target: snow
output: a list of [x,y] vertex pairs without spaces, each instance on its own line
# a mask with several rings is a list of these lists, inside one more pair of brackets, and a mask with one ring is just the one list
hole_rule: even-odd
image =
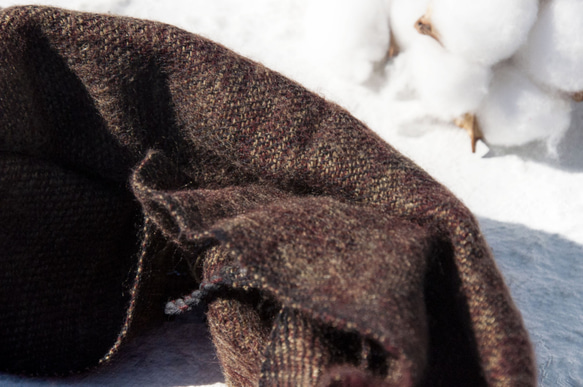
[[[497,39],[499,43],[513,43],[508,51],[483,45],[500,59],[516,48],[520,52],[510,60],[490,68],[491,60],[479,59],[492,74],[492,81],[463,83],[457,95],[469,93],[468,102],[453,95],[448,104],[432,106],[427,102],[433,93],[448,92],[446,87],[424,92],[422,87],[433,87],[432,81],[457,84],[438,75],[427,76],[427,66],[413,60],[418,38],[412,24],[427,11],[428,2],[423,0],[393,0],[380,3],[372,0],[359,1],[363,8],[348,12],[354,3],[306,0],[166,0],[36,0],[40,3],[82,10],[113,13],[164,21],[211,38],[298,81],[329,100],[339,103],[454,192],[477,216],[530,332],[536,350],[540,386],[582,386],[583,379],[583,225],[583,103],[567,102],[557,89],[573,92],[583,89],[575,78],[583,72],[580,16],[583,11],[572,14],[550,10],[581,6],[581,0],[543,0],[537,23],[527,35],[529,41],[520,49],[515,45],[522,33]],[[80,381],[87,385],[107,384],[104,380],[125,383],[139,377],[140,385],[197,385],[221,382],[220,376],[207,377],[201,370],[219,372],[218,363],[210,361],[201,366],[198,358],[211,349],[203,336],[182,342],[176,332],[193,326],[180,320],[174,327],[167,325],[154,336],[140,339],[131,353],[114,368]],[[476,110],[490,136],[489,147],[479,141],[477,152],[472,154],[466,133],[450,123],[449,116],[474,107],[473,99],[481,100]],[[388,45],[388,39],[374,36],[390,27],[403,52],[382,68],[379,64],[383,45]],[[0,383],[8,385],[47,385],[55,381],[32,380],[0,375]],[[315,56],[315,48],[327,41],[334,49]],[[479,17],[494,19],[501,15],[496,9]],[[0,0],[0,6],[26,3],[19,0]],[[469,60],[444,44],[456,60]],[[173,367],[168,359],[178,359],[177,352],[186,360]],[[415,84],[414,71],[430,79]],[[533,1],[516,1],[516,7],[532,7]],[[556,30],[561,39],[549,38],[549,29]],[[335,35],[349,40],[346,45],[334,40]],[[546,151],[549,144],[557,149],[554,156]],[[512,2],[502,2],[500,6],[513,7]],[[569,108],[571,112],[568,122],[564,117]],[[519,75],[515,74],[512,64],[517,64]],[[342,31],[342,22],[351,30]],[[147,355],[154,349],[156,356]]]

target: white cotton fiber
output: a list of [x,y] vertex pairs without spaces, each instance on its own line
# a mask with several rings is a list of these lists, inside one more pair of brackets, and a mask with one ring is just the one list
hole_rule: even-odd
[[538,0],[433,0],[430,4],[430,18],[434,29],[438,32],[441,41],[450,52],[464,57],[469,60],[488,65],[492,65],[511,56],[526,41],[528,34],[536,19],[538,8]]
[[407,50],[419,34],[415,28],[416,21],[424,15],[427,10],[429,0],[391,0],[389,8],[390,12],[389,13],[391,29],[393,36],[401,51]]
[[511,146],[522,145],[537,140],[543,140],[547,142],[550,153],[554,153],[557,144],[569,127],[570,122],[571,102],[563,97],[545,92],[528,78],[525,74],[512,65],[508,64],[496,69],[489,92],[483,103],[478,110],[477,117],[487,143],[494,145]]
[[466,113],[475,111],[486,94],[491,76],[491,71],[489,67],[467,61],[463,58],[449,53],[435,40],[427,36],[419,35],[407,53],[408,57],[408,64],[411,74],[412,84],[426,108],[428,113],[436,117],[448,120],[452,120]]
[[364,82],[370,77],[375,63],[380,62],[387,54],[390,42],[389,23],[388,17],[383,0],[312,0],[309,4],[305,17],[306,48],[309,59],[317,66],[321,72],[334,73],[358,82]]
[[583,90],[583,0],[555,0],[543,3],[540,15],[530,34],[526,45],[522,47],[517,55],[518,63],[538,82],[569,92],[578,92]]

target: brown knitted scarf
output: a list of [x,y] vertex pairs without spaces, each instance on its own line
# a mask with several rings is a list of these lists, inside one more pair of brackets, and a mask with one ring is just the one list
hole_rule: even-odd
[[198,303],[205,305],[209,326],[228,384],[236,386],[532,386],[536,384],[534,360],[526,330],[473,216],[452,194],[344,110],[305,90],[299,85],[208,40],[161,23],[41,7],[13,7],[0,12],[0,368],[5,371],[47,375],[82,370],[110,359],[127,338],[162,317],[165,303],[170,314]]

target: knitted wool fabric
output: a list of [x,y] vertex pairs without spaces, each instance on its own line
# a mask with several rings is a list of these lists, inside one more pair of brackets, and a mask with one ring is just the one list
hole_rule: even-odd
[[[534,360],[527,333],[473,216],[452,194],[343,110],[279,75],[208,40],[161,23],[42,7],[14,7],[0,11],[0,354],[0,367],[3,371],[50,374],[81,370],[111,359],[127,338],[161,316],[167,300],[200,287],[194,295],[207,305],[208,325],[229,385],[350,386],[535,386]],[[180,265],[188,267],[197,281],[182,283],[167,273]]]

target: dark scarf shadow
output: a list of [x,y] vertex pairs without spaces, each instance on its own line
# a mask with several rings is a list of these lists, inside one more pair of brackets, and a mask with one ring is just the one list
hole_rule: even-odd
[[[583,345],[583,325],[580,320],[583,307],[583,264],[579,261],[583,256],[583,246],[556,235],[534,230],[522,225],[495,221],[487,218],[480,218],[481,227],[494,252],[498,264],[511,290],[512,295],[523,316],[536,350],[540,387],[548,387],[560,385],[577,385],[583,381],[583,368],[579,350]],[[98,369],[92,373],[58,379],[39,379],[0,375],[0,381],[3,385],[44,386],[54,383],[61,385],[101,385],[113,382],[123,384],[137,383],[144,386],[203,384],[212,384],[224,381],[209,335],[204,325],[202,310],[198,309],[163,325],[136,339],[125,348],[111,365]]]

